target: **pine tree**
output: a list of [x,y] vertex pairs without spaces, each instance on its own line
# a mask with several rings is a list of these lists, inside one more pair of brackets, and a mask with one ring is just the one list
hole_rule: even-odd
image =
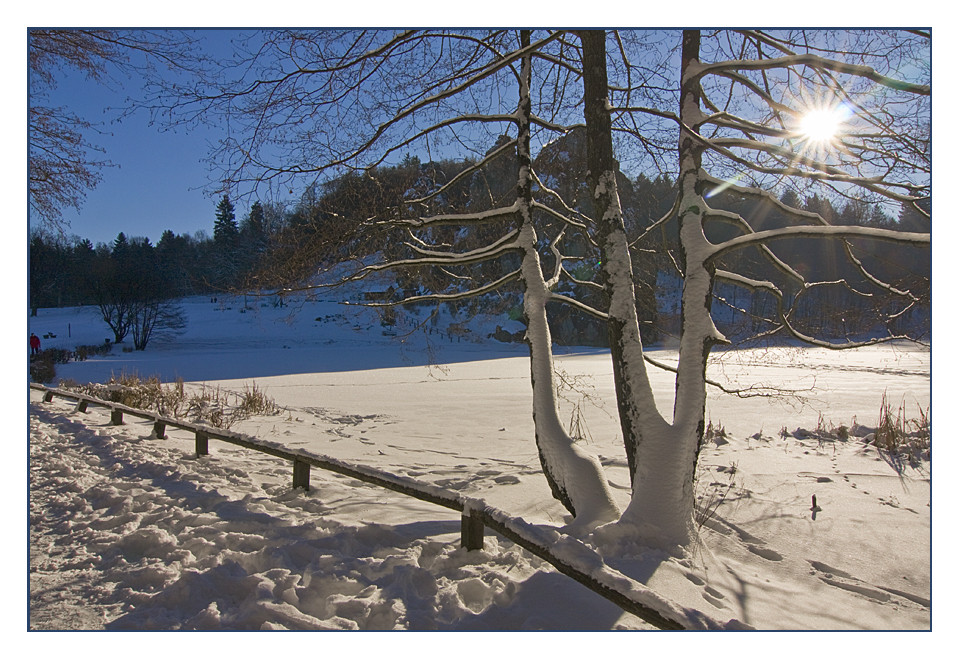
[[118,258],[126,255],[129,245],[126,235],[122,232],[120,232],[115,239],[113,245],[113,253]]
[[214,248],[215,252],[214,267],[216,286],[221,287],[230,287],[236,279],[238,254],[239,234],[234,207],[229,198],[228,194],[224,194],[217,206],[214,228]]
[[214,225],[214,240],[217,245],[232,247],[238,235],[238,229],[234,207],[229,198],[228,194],[224,194],[217,206],[216,213],[216,219]]
[[252,204],[249,214],[244,220],[240,229],[240,233],[246,262],[252,265],[258,256],[265,251],[268,240],[268,235],[266,227],[265,215],[262,205],[257,201]]

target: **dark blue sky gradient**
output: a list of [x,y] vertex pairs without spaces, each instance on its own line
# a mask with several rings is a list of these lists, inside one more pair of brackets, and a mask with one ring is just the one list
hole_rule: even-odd
[[[137,96],[143,82],[137,78],[119,77],[108,86],[71,71],[59,75],[57,88],[51,92],[52,103],[66,107],[85,120],[95,123],[97,131],[87,132],[88,141],[105,149],[104,154],[94,153],[95,157],[112,162],[115,166],[101,169],[102,180],[87,196],[79,211],[70,207],[63,211],[65,220],[70,224],[66,233],[99,242],[111,242],[121,230],[129,236],[145,236],[155,243],[165,229],[191,235],[200,229],[212,234],[217,197],[209,195],[209,167],[202,162],[219,131],[208,128],[166,130],[150,125],[148,113],[142,111],[117,122],[117,112],[106,110],[123,106],[127,98]],[[227,40],[230,34],[224,30],[198,31],[197,36],[211,37],[204,42],[216,44]],[[243,209],[238,205],[238,217],[242,215]]]

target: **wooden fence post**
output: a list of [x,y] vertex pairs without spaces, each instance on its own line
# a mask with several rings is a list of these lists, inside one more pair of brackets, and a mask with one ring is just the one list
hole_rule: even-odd
[[196,442],[195,441],[196,456],[198,457],[209,454],[208,445],[208,436],[198,431],[195,436]]
[[81,413],[85,413],[87,412],[88,402],[85,400],[80,399],[77,406],[77,411]]
[[50,391],[46,391],[44,394],[43,399],[44,402],[52,402],[54,394]]
[[153,429],[154,433],[158,439],[166,439],[165,432],[166,424],[160,421],[155,421]]
[[118,409],[111,409],[111,425],[123,425],[123,412]]
[[482,550],[485,526],[479,515],[475,515],[466,507],[462,513],[461,522],[461,545],[468,550]]
[[293,489],[302,488],[309,491],[310,464],[297,458],[293,459]]

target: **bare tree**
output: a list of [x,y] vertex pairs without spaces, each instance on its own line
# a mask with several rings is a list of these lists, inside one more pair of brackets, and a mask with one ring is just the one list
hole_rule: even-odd
[[[675,32],[677,59],[640,66],[628,35],[601,31],[522,33],[520,43],[507,31],[470,32],[426,31],[273,34],[252,51],[248,63],[267,64],[252,79],[204,89],[174,105],[186,117],[206,116],[239,123],[223,149],[226,181],[251,187],[287,187],[298,180],[357,168],[365,178],[415,145],[432,151],[469,150],[476,160],[449,181],[424,180],[386,215],[375,215],[360,231],[386,230],[394,255],[382,262],[363,266],[351,278],[402,270],[441,276],[441,288],[399,302],[452,302],[493,293],[515,282],[521,288],[530,351],[537,444],[548,483],[585,532],[616,517],[600,467],[561,428],[555,410],[545,302],[562,302],[607,321],[618,405],[634,493],[624,514],[604,533],[667,548],[688,545],[695,539],[693,479],[705,428],[706,368],[712,347],[728,341],[711,315],[717,281],[769,295],[777,303],[768,334],[783,332],[809,343],[837,349],[902,337],[898,333],[837,341],[804,333],[796,323],[797,302],[828,283],[808,277],[781,252],[781,240],[839,241],[861,283],[829,279],[849,291],[901,298],[904,310],[921,304],[917,296],[870,268],[856,244],[860,240],[927,246],[930,234],[855,225],[838,225],[779,199],[780,188],[798,182],[823,187],[837,196],[871,196],[923,211],[928,194],[928,83],[899,80],[924,77],[923,69],[894,62],[902,46],[922,56],[924,34],[864,33],[862,49],[829,48],[829,34],[774,35],[756,31],[710,32],[710,59],[703,59],[698,31]],[[679,365],[669,368],[646,357],[638,321],[632,265],[640,240],[675,222],[677,254],[666,254],[684,280]],[[614,152],[618,135],[621,148],[641,151],[650,162],[665,166],[670,135],[680,190],[670,214],[642,221],[638,238],[629,236],[618,190]],[[530,135],[567,134],[585,125],[589,201],[569,201],[535,176]],[[510,193],[492,196],[486,209],[462,212],[444,208],[443,196],[465,178],[477,177],[503,155],[515,154],[518,170]],[[838,101],[862,125],[826,141],[836,150],[813,154],[809,137],[796,127],[810,99]],[[602,270],[597,284],[568,273],[562,246],[569,234],[600,255]],[[788,222],[773,229],[719,204],[719,189],[778,208]],[[646,365],[651,363],[677,374],[671,415],[664,414],[654,399]],[[561,280],[601,291],[605,303],[598,308],[558,293]],[[748,250],[757,253],[789,287],[730,258]],[[509,127],[517,133],[486,151]],[[664,76],[663,64],[676,66],[671,82]],[[302,288],[314,287],[316,281],[300,273]],[[884,319],[890,323],[902,314],[889,310]]]
[[[872,66],[903,47],[922,54],[924,37],[897,33],[873,35],[860,53],[816,52],[829,35],[806,35],[778,38],[761,32],[719,33],[712,42],[717,56],[728,43],[738,43],[736,56],[707,63],[701,59],[701,34],[697,31],[683,31],[678,122],[679,194],[674,208],[678,222],[678,268],[683,278],[681,338],[671,421],[658,415],[643,370],[622,368],[631,393],[620,397],[620,407],[635,405],[640,432],[635,438],[633,496],[620,522],[646,542],[662,546],[686,545],[695,538],[693,477],[705,429],[706,365],[713,346],[729,343],[710,313],[717,280],[769,294],[778,302],[772,332],[784,332],[804,342],[831,348],[848,348],[906,337],[895,333],[836,341],[803,333],[792,320],[800,296],[826,284],[807,277],[779,255],[778,240],[805,238],[842,242],[851,266],[874,291],[895,295],[907,309],[919,303],[918,297],[877,277],[857,255],[853,243],[858,238],[916,246],[929,245],[929,234],[863,226],[832,225],[820,216],[782,203],[773,187],[791,179],[823,184],[849,197],[863,192],[900,203],[917,206],[929,197],[927,128],[929,84],[900,80]],[[715,206],[715,190],[726,190],[776,206],[789,221],[781,227],[756,230],[759,222]],[[792,293],[768,279],[744,273],[746,262],[722,260],[747,248],[755,248],[793,288]],[[846,129],[816,140],[801,123],[811,112],[842,106]],[[641,356],[641,339],[623,334],[625,357]],[[710,225],[731,226],[734,235],[723,241],[710,241]],[[709,174],[709,167],[738,171],[737,180],[718,178]],[[717,77],[721,84],[704,92],[704,79]],[[921,67],[906,71],[893,67],[892,71],[924,77]],[[821,157],[810,151],[814,140],[823,141]],[[860,93],[861,82],[868,81],[869,95]],[[901,312],[890,312],[884,321],[891,322]]]
[[182,307],[170,300],[156,299],[147,301],[137,302],[130,313],[131,331],[135,350],[144,350],[150,341],[167,341],[184,332],[186,327],[186,317]]
[[[529,31],[426,31],[334,33],[272,33],[255,51],[257,59],[270,64],[250,85],[232,85],[194,97],[185,107],[202,108],[206,117],[223,112],[247,129],[256,139],[241,146],[226,143],[221,154],[243,158],[230,161],[229,181],[252,188],[287,184],[299,177],[355,169],[360,179],[377,177],[377,168],[417,145],[428,152],[471,149],[476,156],[470,164],[446,182],[423,176],[399,199],[350,231],[354,234],[379,233],[388,237],[386,260],[364,266],[348,278],[353,281],[375,273],[404,273],[434,289],[381,305],[414,305],[422,302],[453,303],[511,289],[521,292],[530,354],[536,446],[551,491],[575,517],[575,525],[582,529],[616,519],[619,514],[598,459],[565,431],[557,411],[550,333],[546,313],[547,302],[560,301],[603,315],[555,291],[566,274],[560,245],[565,232],[586,232],[585,223],[538,179],[532,168],[531,136],[535,128],[542,143],[546,133],[563,136],[571,127],[558,122],[565,96],[551,97],[536,104],[550,116],[538,115],[533,106],[534,58],[540,58],[545,72],[534,80],[538,90],[547,89],[547,79],[565,87],[571,46],[564,33],[545,31],[534,41]],[[443,202],[454,186],[470,181],[485,188],[488,201],[467,211],[451,209]],[[300,241],[298,251],[286,252],[282,278],[289,280],[302,267],[315,275],[316,262],[305,259],[303,249],[317,257],[323,248]],[[511,162],[515,171],[493,185],[485,176]],[[570,214],[562,214],[534,198],[534,189],[560,203]],[[553,266],[548,277],[540,256],[545,243]],[[326,112],[322,123],[315,122],[318,107]],[[510,103],[516,106],[505,113],[501,106]],[[317,227],[315,237],[330,236]]]

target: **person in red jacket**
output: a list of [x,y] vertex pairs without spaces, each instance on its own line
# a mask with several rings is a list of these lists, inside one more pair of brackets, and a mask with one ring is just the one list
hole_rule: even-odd
[[39,337],[35,334],[31,334],[29,341],[30,346],[31,350],[31,355],[39,354],[40,350],[41,343]]

